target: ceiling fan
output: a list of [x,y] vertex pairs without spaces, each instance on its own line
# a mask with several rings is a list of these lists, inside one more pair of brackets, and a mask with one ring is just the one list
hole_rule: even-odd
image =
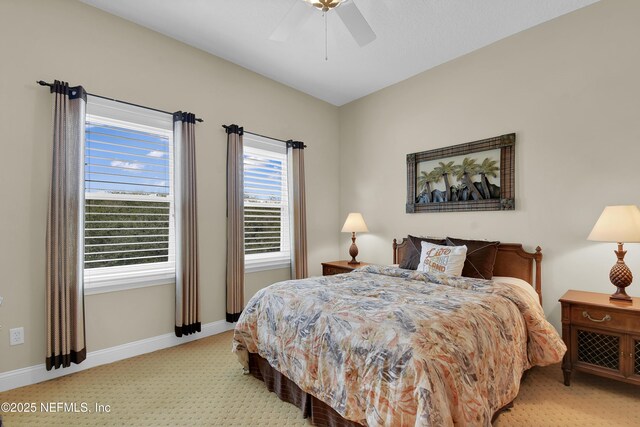
[[[343,22],[359,46],[364,46],[375,40],[376,36],[372,29],[356,5],[353,0],[296,0],[281,22],[271,35],[269,40],[280,41],[286,41],[292,33],[311,17],[315,9],[323,12],[326,18],[326,13],[334,10]],[[325,35],[326,33],[326,20],[325,21]]]

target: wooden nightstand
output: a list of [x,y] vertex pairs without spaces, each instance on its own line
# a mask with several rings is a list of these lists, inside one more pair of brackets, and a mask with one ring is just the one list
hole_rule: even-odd
[[560,299],[562,307],[562,336],[568,350],[564,357],[562,365],[565,386],[570,386],[570,377],[573,370],[582,371],[630,383],[640,384],[640,298],[633,298],[632,302],[609,301],[609,294],[570,290]]
[[338,274],[347,273],[353,271],[354,269],[368,265],[369,264],[365,262],[361,262],[358,264],[350,264],[345,260],[341,261],[337,261],[329,262],[322,263],[323,276],[333,275]]

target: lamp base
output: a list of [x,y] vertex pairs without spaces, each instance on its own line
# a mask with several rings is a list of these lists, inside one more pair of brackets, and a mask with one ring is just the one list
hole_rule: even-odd
[[355,232],[352,232],[352,243],[349,250],[349,254],[352,258],[348,263],[348,264],[355,265],[360,264],[360,262],[356,260],[357,254],[358,256],[359,251],[356,244],[355,243],[356,239]]
[[615,293],[611,295],[609,299],[611,300],[620,301],[627,301],[632,302],[632,298],[625,292],[624,288],[618,288]]
[[632,302],[633,300],[622,288],[618,288],[618,290],[609,297],[610,300],[619,301],[627,301]]
[[631,271],[624,262],[624,257],[626,253],[623,249],[623,243],[618,243],[618,249],[615,253],[618,259],[612,268],[609,277],[611,282],[617,289],[615,293],[610,296],[610,300],[625,301],[632,301],[632,298],[626,293],[625,288],[629,286],[632,282],[633,278]]

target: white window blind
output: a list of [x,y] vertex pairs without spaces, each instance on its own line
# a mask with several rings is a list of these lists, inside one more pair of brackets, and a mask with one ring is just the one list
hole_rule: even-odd
[[89,96],[87,104],[85,162],[85,287],[90,289],[105,286],[122,286],[172,280],[175,272],[175,248],[173,188],[173,119],[169,115]]
[[243,139],[244,145],[244,225],[245,247],[245,271],[253,271],[272,268],[283,268],[290,265],[289,207],[288,198],[287,163],[286,147],[281,142],[262,137],[245,134]]

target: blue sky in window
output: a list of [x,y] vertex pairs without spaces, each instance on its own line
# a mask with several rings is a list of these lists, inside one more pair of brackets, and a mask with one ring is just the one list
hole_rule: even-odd
[[128,129],[96,124],[88,124],[86,128],[85,170],[85,187],[87,192],[110,192],[140,194],[152,194],[165,195],[169,194],[170,173],[169,158],[169,139],[162,136]]
[[267,200],[275,200],[280,201],[282,197],[282,193],[283,161],[279,160],[259,158],[246,154],[244,156],[244,192],[250,199]]

